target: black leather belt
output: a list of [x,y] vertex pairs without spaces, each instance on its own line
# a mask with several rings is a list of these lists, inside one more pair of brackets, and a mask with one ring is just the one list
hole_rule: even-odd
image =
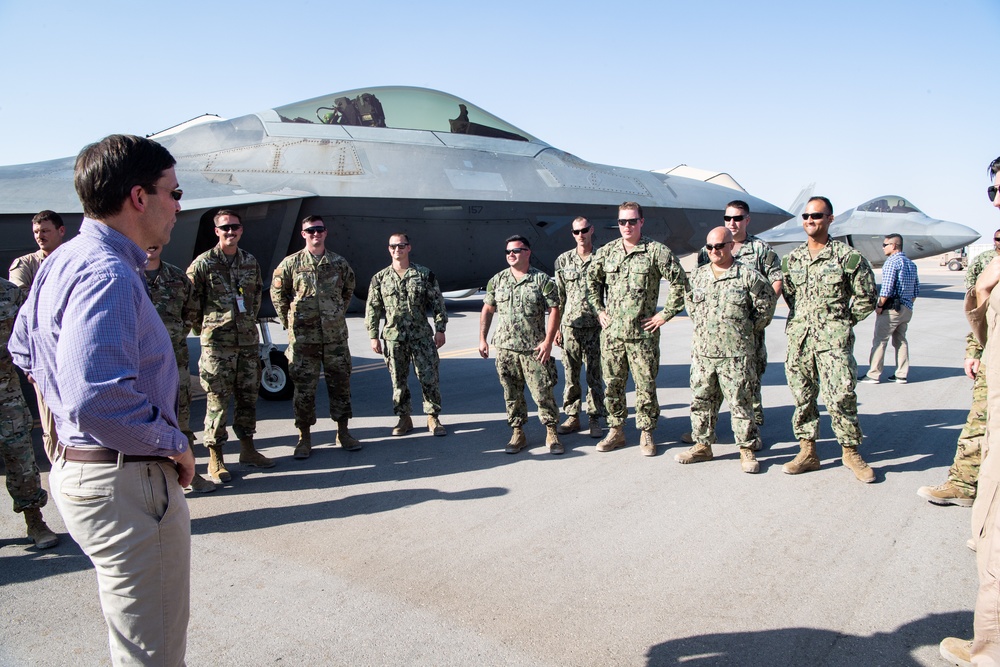
[[[66,461],[82,463],[117,463],[119,459],[119,452],[108,448],[82,448],[64,445],[59,442],[58,451]],[[157,456],[139,455],[123,455],[123,461],[127,463],[138,462],[173,462],[169,458]]]

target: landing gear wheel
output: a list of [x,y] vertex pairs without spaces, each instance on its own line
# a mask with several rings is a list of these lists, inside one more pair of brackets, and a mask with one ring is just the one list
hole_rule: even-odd
[[262,373],[259,394],[261,398],[274,401],[288,400],[292,397],[294,386],[288,371],[288,361],[284,354],[277,350],[270,350],[269,357],[271,367],[269,371],[267,367],[262,368]]
[[947,266],[949,270],[954,271],[959,271],[963,268],[960,260],[956,259],[953,259],[949,261]]

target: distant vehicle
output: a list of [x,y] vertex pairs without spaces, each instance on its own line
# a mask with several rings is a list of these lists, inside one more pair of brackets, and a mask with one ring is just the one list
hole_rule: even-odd
[[[831,236],[854,247],[876,267],[880,266],[887,260],[881,245],[886,235],[896,233],[903,237],[905,254],[912,260],[934,256],[966,246],[978,239],[980,234],[967,226],[929,217],[908,200],[896,195],[876,197],[856,207],[835,213],[829,232]],[[771,244],[782,257],[807,239],[799,217],[808,198],[804,196],[810,188],[801,193],[792,208],[796,216],[779,226],[757,235]]]
[[967,246],[960,249],[961,250],[946,253],[942,255],[939,261],[939,266],[945,266],[952,271],[959,271],[968,268],[968,261]]

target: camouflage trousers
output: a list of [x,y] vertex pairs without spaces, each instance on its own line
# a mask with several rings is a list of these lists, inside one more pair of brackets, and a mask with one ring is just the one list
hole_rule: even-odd
[[628,340],[610,337],[602,333],[601,342],[602,370],[606,385],[605,405],[607,412],[608,426],[621,427],[627,419],[626,384],[628,375],[631,370],[635,388],[636,427],[643,431],[655,429],[660,411],[656,388],[656,377],[659,371],[660,350],[659,345],[659,331],[651,337],[633,340]]
[[19,401],[0,406],[0,448],[6,468],[6,484],[8,492],[13,500],[13,511],[19,513],[25,510],[44,507],[48,498],[47,492],[41,486],[40,475],[36,463],[31,436],[33,418],[22,396]]
[[797,350],[789,347],[785,364],[787,381],[795,403],[792,421],[793,431],[796,439],[817,440],[820,434],[817,398],[821,393],[831,420],[831,426],[840,445],[846,447],[858,447],[862,441],[862,435],[857,416],[857,397],[855,391],[857,380],[857,365],[853,354],[845,349],[815,350],[806,338]]
[[190,426],[190,412],[191,398],[190,375],[188,361],[186,355],[184,359],[178,358],[178,425],[180,429],[189,439],[189,444],[193,444],[194,436]]
[[227,439],[226,423],[229,399],[235,397],[233,429],[238,439],[251,436],[256,432],[256,403],[260,384],[261,370],[258,345],[246,346],[203,346],[199,363],[200,381],[207,394],[204,440],[206,446],[223,445]]
[[410,415],[412,411],[411,394],[408,383],[411,361],[417,377],[421,385],[424,413],[428,415],[439,415],[441,410],[441,399],[439,383],[439,357],[433,338],[422,338],[410,341],[382,341],[383,350],[393,388],[393,407],[395,415]]
[[331,418],[335,421],[352,418],[350,379],[352,368],[352,362],[348,341],[344,339],[341,343],[331,344],[291,343],[285,352],[289,362],[289,374],[294,384],[293,407],[296,429],[316,424],[316,393],[321,367],[326,381]]
[[971,497],[976,497],[982,451],[982,447],[985,443],[987,419],[987,398],[986,365],[981,363],[973,385],[971,406],[964,426],[958,438],[956,452],[953,463],[948,472],[948,481]]
[[558,409],[554,400],[553,391],[558,378],[555,361],[551,358],[543,364],[534,357],[534,351],[520,352],[501,348],[497,350],[496,366],[504,397],[508,422],[511,427],[520,427],[526,423],[528,416],[527,405],[524,394],[526,384],[535,403],[538,407],[539,419],[545,426],[556,425],[558,420]]
[[563,412],[570,416],[577,416],[580,411],[583,394],[580,378],[583,365],[586,364],[586,379],[589,390],[587,398],[587,414],[592,418],[605,416],[605,398],[601,362],[600,327],[579,328],[573,327],[563,327],[561,331],[565,383],[563,401]]
[[755,344],[755,351],[753,369],[754,370],[752,382],[752,407],[755,424],[760,425],[764,425],[764,416],[762,402],[762,377],[767,368],[767,351],[764,331],[754,332]]
[[724,398],[730,407],[732,429],[737,445],[748,448],[758,436],[758,428],[753,419],[752,398],[756,359],[750,356],[714,358],[696,356],[692,357],[690,369],[690,387],[692,392],[691,411],[692,437],[696,443],[711,445],[717,442],[716,429],[720,408]]

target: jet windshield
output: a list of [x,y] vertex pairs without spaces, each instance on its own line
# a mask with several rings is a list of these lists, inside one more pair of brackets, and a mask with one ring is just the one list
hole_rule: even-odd
[[857,207],[857,211],[866,212],[897,213],[903,213],[920,212],[919,209],[906,199],[898,196],[884,196],[869,201]]
[[282,122],[381,127],[467,134],[513,140],[539,142],[536,138],[471,104],[457,97],[429,89],[406,87],[376,87],[336,93],[276,108]]

